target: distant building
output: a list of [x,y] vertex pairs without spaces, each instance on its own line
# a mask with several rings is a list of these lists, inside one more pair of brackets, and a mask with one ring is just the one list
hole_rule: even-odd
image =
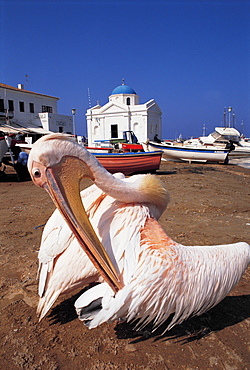
[[94,146],[96,142],[104,140],[116,139],[123,139],[123,131],[133,131],[139,142],[144,142],[148,139],[153,140],[156,134],[161,138],[162,132],[162,113],[154,98],[143,104],[139,104],[139,97],[133,89],[123,83],[123,84],[115,88],[109,97],[109,102],[103,106],[97,105],[87,110],[86,116],[87,120],[88,142],[89,146]]
[[24,90],[23,85],[19,84],[17,88],[0,83],[0,131],[6,132],[23,132],[32,136],[45,134],[51,132],[65,132],[72,133],[73,129],[72,118],[71,116],[61,115],[57,113],[57,102],[59,98],[47,95],[36,93],[30,91]]

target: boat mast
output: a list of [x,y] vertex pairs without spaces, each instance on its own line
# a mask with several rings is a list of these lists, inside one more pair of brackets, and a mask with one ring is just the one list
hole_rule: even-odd
[[236,128],[236,117],[235,112],[234,110],[232,115],[233,117],[233,127]]
[[[231,113],[232,115],[232,127],[235,127],[236,123],[236,121],[235,112],[233,111],[231,106],[230,105],[227,109],[226,107],[224,108],[223,119],[224,126],[225,128],[227,127],[231,128]],[[227,111],[228,113],[228,120],[227,117]]]
[[206,136],[206,126],[204,123],[203,126],[202,136]]
[[227,111],[225,106],[223,116],[224,127],[227,127]]
[[232,107],[230,107],[232,106],[228,107],[228,111],[229,121],[229,127],[228,125],[229,129],[231,127],[231,123],[230,120],[231,122],[231,117]]

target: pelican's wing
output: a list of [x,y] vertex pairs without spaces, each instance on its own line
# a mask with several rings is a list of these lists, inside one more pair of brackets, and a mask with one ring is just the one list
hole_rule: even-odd
[[[39,294],[40,298],[37,311],[40,315],[40,319],[44,316],[61,293],[71,291],[81,286],[83,287],[92,282],[99,281],[100,277],[92,263],[82,249],[62,216],[57,209],[49,219],[45,227],[42,238],[41,247],[39,253]],[[98,212],[99,208],[104,209],[112,207],[114,199],[105,195],[96,185],[92,185],[81,192],[82,201],[91,221],[98,218]],[[125,175],[117,174],[114,176],[122,179]],[[93,224],[97,233],[98,235],[98,225]],[[105,205],[102,204],[105,200]]]
[[[82,285],[83,286],[94,281],[98,281],[99,277],[93,265],[82,249],[59,211],[56,209],[48,221],[44,229],[39,254],[38,253],[39,263],[39,267],[38,271],[39,277],[39,282],[38,291],[40,298],[37,311],[41,314],[41,318],[45,315],[60,294],[66,291],[70,291]],[[98,201],[102,191],[94,185],[93,185],[80,193],[87,208],[95,207],[95,201]]]
[[[64,219],[61,215],[58,209],[56,209],[51,216],[47,222],[44,229],[42,236],[40,250],[38,255],[39,263],[48,263],[61,253],[68,247],[71,242],[73,235],[70,229]],[[86,189],[81,192],[82,201],[83,201],[86,208],[87,209],[92,206],[95,200],[99,197],[102,192],[99,188],[93,185]]]
[[127,204],[119,202],[109,196],[105,196],[94,213],[90,213],[90,219],[93,227],[105,248],[112,262],[122,276],[124,283],[130,280],[131,274],[134,274],[137,257],[140,251],[140,231],[144,226],[146,221],[150,216],[150,211],[148,207],[138,204]]
[[71,231],[57,209],[56,209],[52,215],[49,219],[44,229],[42,237],[40,249],[38,254],[39,264],[38,275],[39,273],[39,287],[38,292],[40,297],[43,295],[48,274],[53,270],[54,260],[55,258],[64,252],[64,250],[68,248],[73,239],[73,236]]
[[[138,263],[138,256],[141,250],[140,240],[141,236],[141,229],[143,229],[147,220],[150,216],[150,211],[148,207],[138,204],[126,204],[118,202],[107,195],[96,210],[95,214],[91,214],[91,222],[94,228],[108,253],[110,258],[122,276],[123,281],[125,285],[131,280]],[[97,311],[96,305],[102,297],[102,306],[104,303],[103,299],[105,299],[105,307],[111,305],[114,294],[112,290],[105,282],[83,293],[75,303],[75,307],[80,320],[89,320],[96,316],[101,307]],[[93,306],[94,312],[90,312]],[[119,305],[122,305],[120,301]]]
[[66,250],[59,256],[55,260],[52,271],[47,272],[46,280],[43,293],[39,301],[37,311],[40,315],[40,319],[46,314],[59,295],[63,293],[68,293],[78,288],[82,288],[87,285],[93,282],[97,282],[100,280],[100,276],[87,256],[83,251],[76,239],[73,239],[72,242]]
[[106,294],[102,302],[102,309],[87,323],[91,329],[105,322],[124,318],[128,321],[139,319],[138,327],[142,327],[152,321],[155,328],[162,324],[173,313],[173,318],[166,331],[193,315],[200,315],[220,302],[237,283],[241,277],[250,261],[250,246],[245,243],[240,243],[218,246],[203,246],[187,247],[176,243],[168,238],[158,223],[152,219],[148,219],[141,233],[141,251],[136,257],[136,266],[130,280],[116,295]]

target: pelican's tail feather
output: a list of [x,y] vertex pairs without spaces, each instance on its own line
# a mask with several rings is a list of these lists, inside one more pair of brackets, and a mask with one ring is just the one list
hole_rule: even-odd
[[39,317],[39,321],[41,321],[44,316],[45,316],[52,306],[58,297],[61,293],[61,290],[59,290],[51,292],[51,294],[47,294],[39,299],[38,305],[37,308],[37,314]]

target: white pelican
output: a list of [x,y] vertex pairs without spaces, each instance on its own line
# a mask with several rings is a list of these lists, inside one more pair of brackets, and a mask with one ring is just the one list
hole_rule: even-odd
[[[70,173],[75,166],[76,158],[71,156],[65,157],[61,166],[56,164],[63,156],[62,150],[66,142],[71,150],[79,149],[82,155],[85,153],[85,161],[87,162],[92,159],[92,165],[100,168],[95,175],[96,183],[100,186],[93,185],[81,192],[81,197],[88,216],[96,233],[111,256],[114,265],[121,264],[124,247],[120,240],[130,244],[133,238],[138,237],[140,224],[144,222],[145,218],[149,213],[158,220],[167,205],[169,197],[167,192],[156,177],[149,175],[137,175],[126,179],[123,174],[112,175],[102,168],[96,160],[84,148],[73,146],[70,138],[65,135],[46,135],[34,145],[29,157],[29,169],[33,180],[36,184],[44,187],[52,196],[54,184],[45,178],[45,167],[52,168],[46,172],[56,177],[65,176],[65,171],[69,173],[65,192],[69,191],[71,197],[73,189],[78,186],[79,180],[75,180]],[[85,286],[93,282],[103,281],[90,260],[84,252],[78,242],[78,237],[74,235],[59,211],[57,209],[49,219],[43,232],[39,255],[39,287],[38,291],[40,297],[37,311],[42,320],[59,295],[63,293],[68,293],[76,288]],[[125,209],[124,202],[130,204],[127,214],[131,215],[125,220],[124,225],[120,230],[118,235],[114,235]],[[112,193],[120,199],[120,203],[106,194],[115,177],[124,181],[117,180]],[[140,201],[144,202],[145,206],[131,207],[131,201],[137,201],[140,186],[141,190]],[[80,200],[77,195],[79,191],[75,191],[75,200],[76,208]],[[153,196],[149,197],[152,186],[156,190]],[[104,184],[103,180],[105,174],[107,179]],[[136,217],[138,223],[132,223]],[[98,246],[99,240],[93,240]],[[48,189],[52,183],[52,190]],[[129,235],[127,229],[131,230]],[[105,194],[101,189],[107,192]]]
[[[129,321],[139,319],[138,327],[142,327],[152,321],[155,329],[173,313],[173,317],[166,330],[191,316],[201,314],[219,303],[238,282],[250,261],[250,247],[246,242],[216,246],[184,246],[173,241],[165,233],[156,220],[164,209],[168,200],[167,194],[154,176],[138,176],[127,181],[111,176],[87,150],[75,143],[67,136],[60,134],[51,134],[43,137],[36,142],[30,154],[28,166],[34,183],[46,189],[49,193],[68,224],[72,232],[67,231],[70,238],[74,235],[105,281],[87,291],[76,301],[75,306],[80,319],[86,321],[90,329],[104,322],[122,319]],[[83,177],[89,177],[94,183],[92,190],[86,191],[87,210],[94,228],[92,228],[80,199],[79,180]],[[85,270],[88,262],[83,251],[84,258],[69,272],[70,276],[82,275],[78,282],[88,282],[88,276]],[[68,253],[68,264],[76,259],[67,243],[59,247],[62,252],[66,249]],[[66,263],[60,276],[61,285],[65,279],[71,286],[75,285],[67,278],[68,268]],[[53,273],[53,266],[50,272],[46,272],[45,277],[49,282],[49,275]],[[98,279],[96,271],[92,270],[93,281]],[[55,266],[62,255],[58,255],[52,264]]]

